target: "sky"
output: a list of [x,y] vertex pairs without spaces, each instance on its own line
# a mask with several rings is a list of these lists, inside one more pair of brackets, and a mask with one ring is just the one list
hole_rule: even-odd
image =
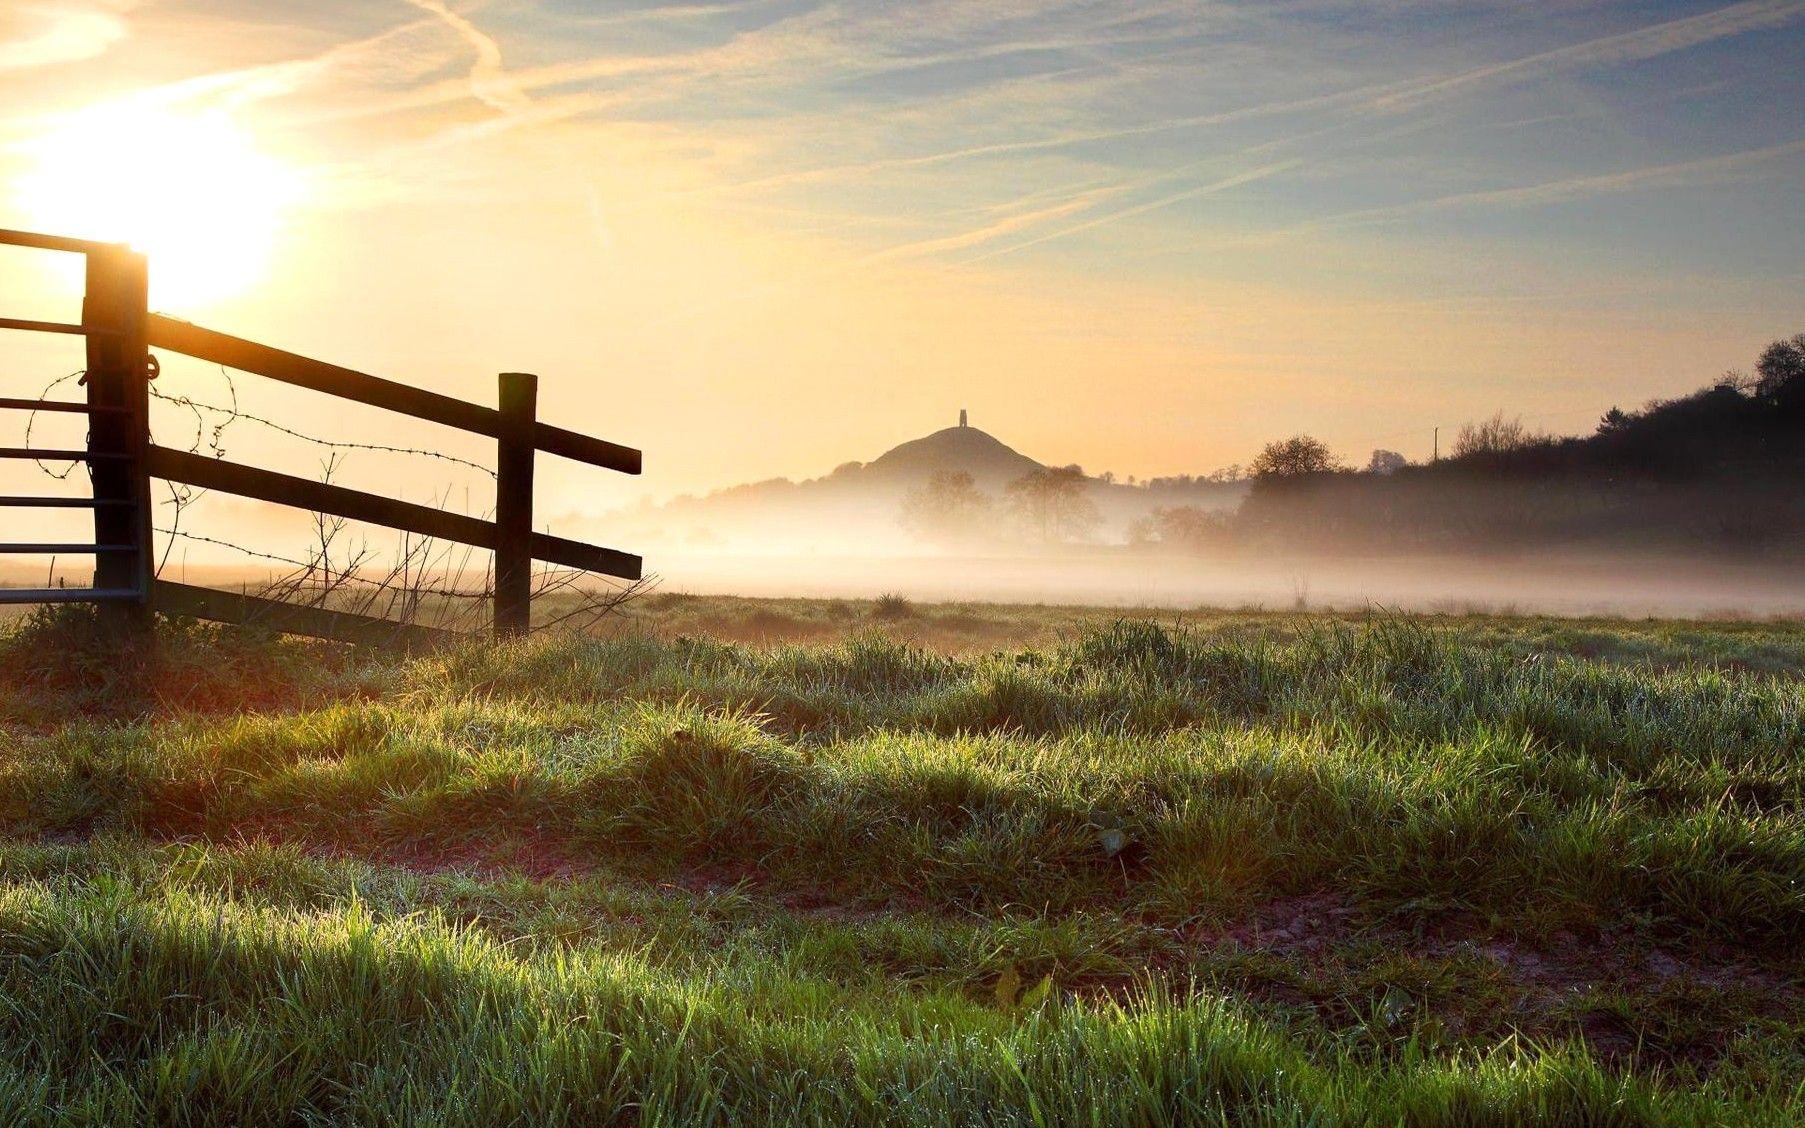
[[[1249,460],[1265,440],[1308,431],[1356,465],[1379,446],[1426,458],[1434,433],[1502,409],[1554,432],[1584,432],[1601,411],[1699,387],[1805,322],[1805,0],[1710,3],[1466,0],[1031,3],[1024,0],[582,2],[320,0],[312,3],[10,1],[0,8],[0,226],[129,239],[150,253],[155,308],[214,328],[487,403],[499,370],[537,371],[547,418],[647,451],[641,480],[559,463],[542,469],[541,506],[580,517],[631,501],[776,476],[810,477],[955,421],[957,411],[1034,458],[1128,476],[1198,473]],[[241,377],[172,363],[162,380],[169,393],[241,400],[304,431],[482,455],[481,448]],[[68,312],[74,282],[35,251],[0,254],[0,316]],[[34,394],[66,356],[9,338],[2,395]],[[319,451],[236,424],[229,454],[241,460],[294,466]],[[443,466],[369,470],[402,493],[447,489]],[[203,435],[177,411],[158,424]]]

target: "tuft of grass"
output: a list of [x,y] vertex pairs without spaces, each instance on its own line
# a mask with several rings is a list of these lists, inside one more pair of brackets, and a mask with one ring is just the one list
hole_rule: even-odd
[[895,622],[914,618],[918,614],[914,605],[909,599],[899,594],[887,593],[879,596],[872,602],[871,613],[873,618],[882,621]]
[[0,626],[0,708],[9,720],[31,723],[56,723],[78,717],[137,718],[159,713],[227,713],[286,707],[361,690],[370,678],[381,678],[385,660],[334,644],[273,636],[255,628],[206,624],[191,620],[163,619],[152,642],[108,632],[93,605],[72,604],[41,607],[14,623]]

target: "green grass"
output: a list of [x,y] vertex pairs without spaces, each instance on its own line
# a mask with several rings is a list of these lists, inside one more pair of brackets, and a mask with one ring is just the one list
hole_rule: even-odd
[[[1519,619],[1199,615],[1163,622],[1071,609],[910,606],[677,599],[649,600],[609,639],[548,639],[405,658],[199,628],[168,629],[152,660],[132,666],[65,613],[18,626],[0,652],[0,1120],[98,1122],[833,1122],[1423,1124],[1464,1123],[1788,1123],[1805,1116],[1805,628],[1793,623],[1612,623]],[[815,642],[766,645],[729,641],[701,620],[759,614]]]

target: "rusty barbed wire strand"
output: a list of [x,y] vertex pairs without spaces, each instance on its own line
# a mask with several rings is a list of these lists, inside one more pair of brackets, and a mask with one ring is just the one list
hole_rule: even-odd
[[[220,373],[225,377],[231,397],[232,406],[223,407],[185,395],[170,395],[151,387],[150,393],[156,399],[187,408],[196,415],[198,429],[202,426],[199,421],[201,411],[210,412],[227,417],[214,427],[208,444],[216,457],[224,457],[222,438],[226,428],[239,421],[255,423],[302,441],[337,450],[360,450],[431,458],[478,471],[492,479],[497,478],[497,471],[487,466],[461,457],[427,449],[325,439],[304,433],[272,420],[244,410],[239,406],[235,383],[223,366]],[[198,445],[190,449],[198,452]]]
[[[318,560],[307,560],[266,552],[223,539],[170,527],[156,526],[153,531],[170,537],[230,549],[244,555],[265,561],[300,568],[315,568],[319,566]],[[432,594],[437,597],[463,599],[488,599],[492,593],[487,590],[462,590],[446,588],[433,590]],[[342,582],[380,586],[382,581],[351,575],[344,578]]]
[[[41,390],[37,398],[38,403],[48,402],[50,393],[63,384],[73,379],[85,379],[86,368],[69,373],[52,381]],[[66,469],[59,472],[52,469],[42,460],[34,457],[32,461],[36,464],[39,470],[54,480],[63,481],[68,479],[81,464],[79,460],[71,461]],[[23,444],[26,449],[33,449],[31,440],[40,410],[34,408],[28,412]]]

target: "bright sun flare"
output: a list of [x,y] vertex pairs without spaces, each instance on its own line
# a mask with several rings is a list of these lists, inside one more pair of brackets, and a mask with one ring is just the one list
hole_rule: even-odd
[[17,183],[18,203],[35,227],[53,233],[129,243],[149,256],[153,300],[177,309],[233,295],[260,278],[286,212],[299,198],[303,188],[300,173],[259,148],[252,137],[224,111],[184,113],[159,106],[123,101],[97,106],[68,115],[29,144],[32,165]]

